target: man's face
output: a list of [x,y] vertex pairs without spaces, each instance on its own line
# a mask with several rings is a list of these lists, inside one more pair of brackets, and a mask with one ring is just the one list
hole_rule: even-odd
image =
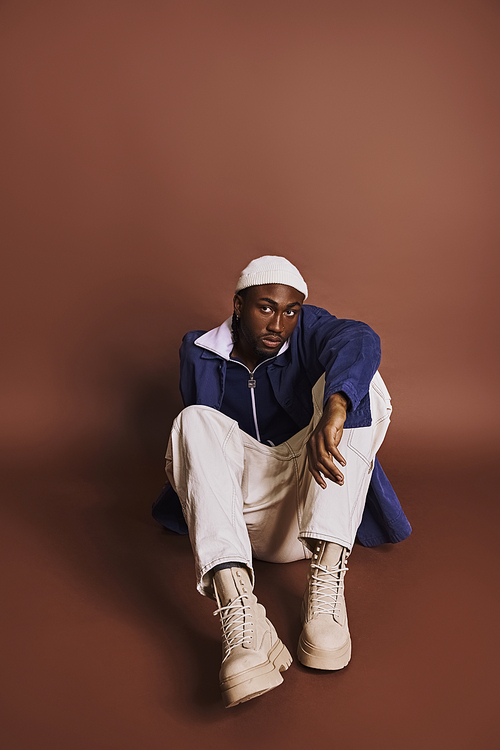
[[304,298],[303,294],[292,287],[280,284],[268,284],[248,288],[243,295],[236,294],[234,298],[234,309],[240,320],[240,341],[237,348],[255,355],[260,359],[265,359],[276,355],[282,345],[292,334],[298,322],[300,312]]

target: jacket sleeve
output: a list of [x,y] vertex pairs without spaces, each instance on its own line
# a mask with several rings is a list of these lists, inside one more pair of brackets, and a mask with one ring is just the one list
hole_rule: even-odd
[[303,311],[303,334],[312,344],[312,350],[325,372],[325,382],[324,401],[337,392],[342,391],[350,398],[353,411],[357,408],[364,397],[368,394],[370,383],[380,363],[381,353],[379,336],[366,324],[358,321],[338,319],[325,310],[308,305]]
[[184,407],[186,407],[197,403],[195,368],[195,360],[198,355],[194,341],[205,331],[190,331],[183,337],[181,346],[179,351],[180,361],[180,380],[179,385]]

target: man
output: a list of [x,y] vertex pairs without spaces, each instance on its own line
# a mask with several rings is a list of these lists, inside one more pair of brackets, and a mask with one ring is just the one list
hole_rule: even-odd
[[[215,330],[188,332],[182,343],[180,386],[185,408],[174,421],[166,456],[166,470],[170,485],[155,504],[153,515],[168,528],[181,531],[185,518],[194,554],[198,591],[215,599],[222,626],[223,660],[219,676],[224,703],[229,708],[278,686],[292,659],[254,595],[252,556],[275,563],[311,558],[302,608],[303,627],[297,650],[299,660],[308,667],[326,670],[342,669],[350,661],[351,645],[344,595],[344,576],[356,534],[367,545],[403,539],[412,531],[375,455],[385,436],[391,412],[390,396],[377,370],[380,360],[379,338],[365,323],[338,319],[322,309],[304,304],[309,290],[298,269],[283,257],[265,256],[252,261],[239,277],[233,303],[233,316]],[[181,502],[182,518],[175,509],[173,489]]]

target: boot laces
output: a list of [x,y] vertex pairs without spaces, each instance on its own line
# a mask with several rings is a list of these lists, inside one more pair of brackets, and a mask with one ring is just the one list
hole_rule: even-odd
[[238,596],[227,605],[219,608],[214,611],[213,616],[220,615],[223,640],[223,661],[228,657],[233,649],[245,643],[251,643],[253,631],[253,625],[251,617],[251,605],[242,603],[244,599],[249,600],[248,595],[243,594]]
[[312,608],[314,614],[330,614],[334,616],[339,616],[341,609],[341,601],[343,597],[344,584],[343,580],[345,572],[348,570],[347,566],[340,563],[331,571],[326,567],[315,562],[311,566],[311,585],[310,592],[311,596],[310,600]]

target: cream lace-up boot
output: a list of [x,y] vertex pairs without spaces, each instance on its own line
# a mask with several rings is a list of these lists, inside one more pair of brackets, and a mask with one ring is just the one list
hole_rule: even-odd
[[220,685],[225,706],[230,707],[251,699],[276,687],[284,681],[281,672],[286,670],[292,662],[292,657],[277,635],[275,628],[267,618],[265,608],[258,603],[253,593],[249,575],[245,568],[233,567],[217,571],[214,575],[213,586],[218,608],[214,613],[220,615],[223,645],[223,659],[219,675]]
[[302,604],[302,615],[303,629],[299,639],[298,650],[298,658],[303,665],[313,668],[327,670],[337,670],[347,666],[351,656],[351,645],[344,594],[344,576],[348,569],[346,565],[348,554],[347,549],[331,542],[319,541],[314,552],[308,575],[308,584]]

